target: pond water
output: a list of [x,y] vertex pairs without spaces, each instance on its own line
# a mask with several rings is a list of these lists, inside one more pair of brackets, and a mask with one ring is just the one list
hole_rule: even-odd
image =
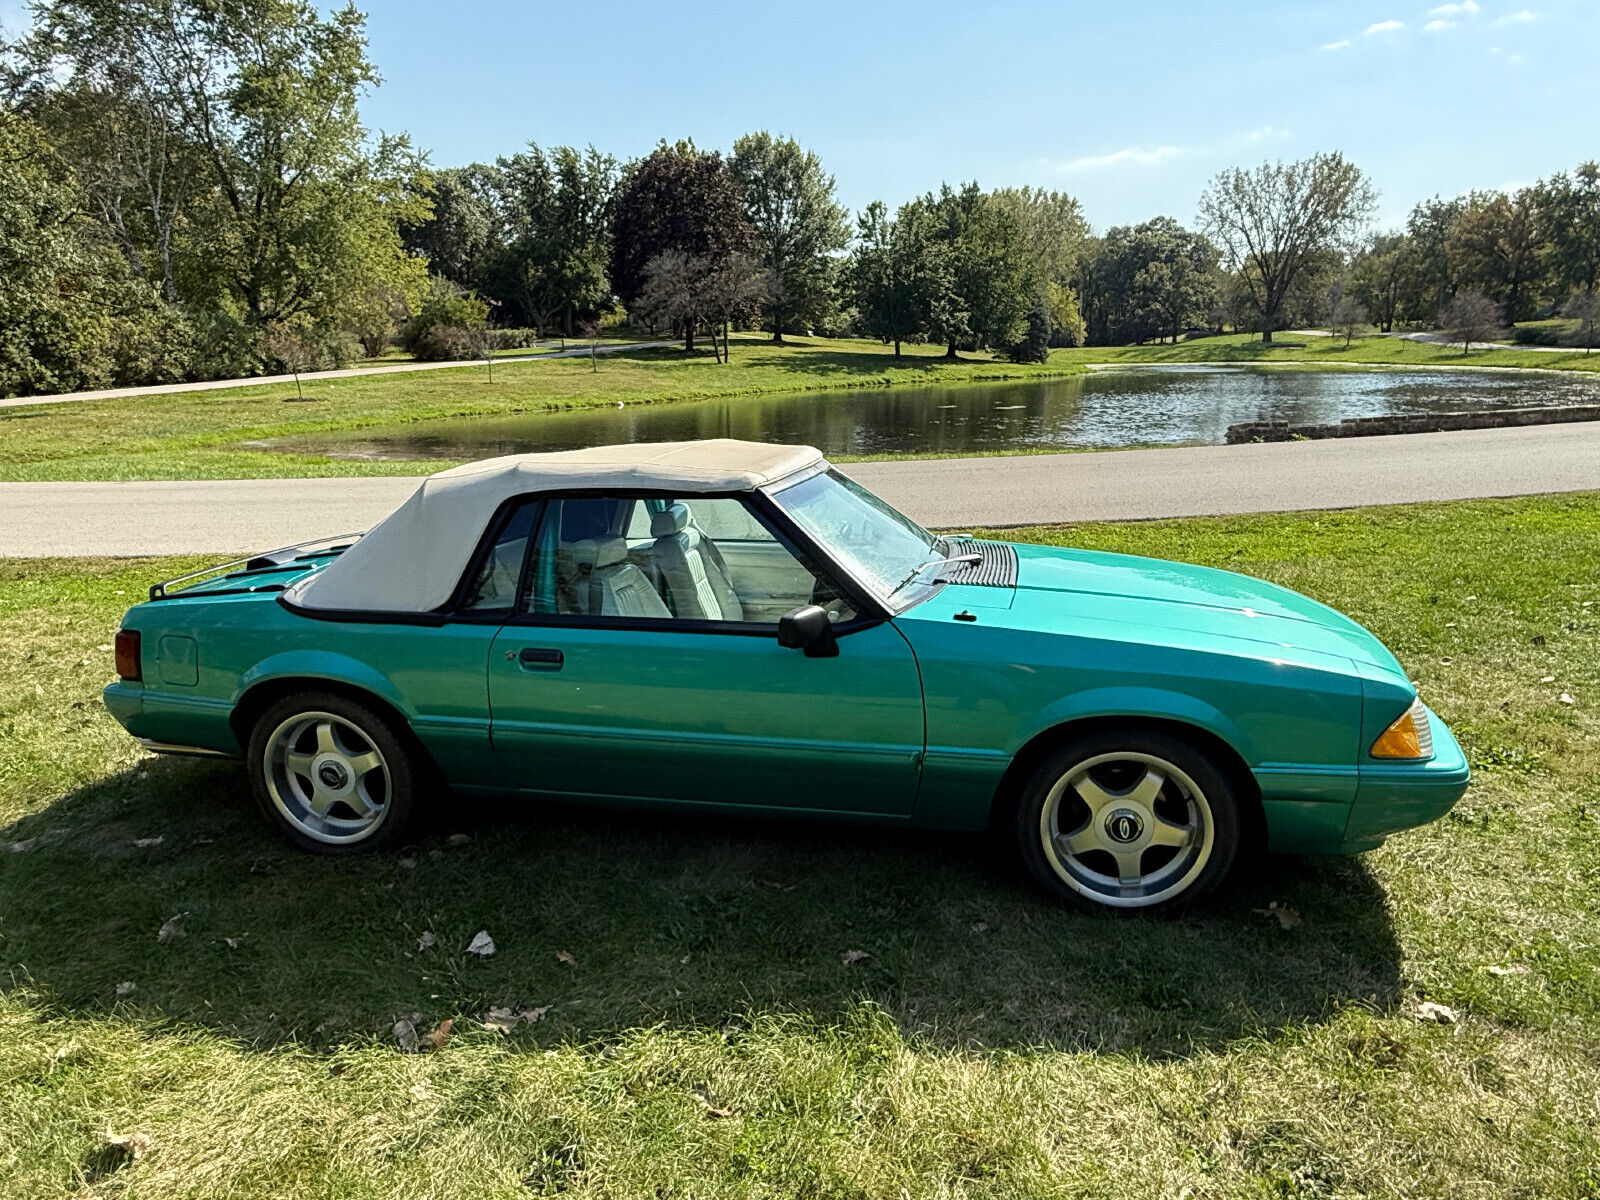
[[921,387],[804,393],[434,421],[275,440],[270,448],[354,458],[474,459],[509,453],[577,448],[600,444],[726,437],[814,445],[829,455],[854,455],[1177,444],[1221,444],[1231,423],[1268,419],[1323,423],[1358,417],[1600,402],[1600,381],[1567,373],[1453,370],[1295,370],[1193,365],[1105,369],[1063,379],[952,388]]

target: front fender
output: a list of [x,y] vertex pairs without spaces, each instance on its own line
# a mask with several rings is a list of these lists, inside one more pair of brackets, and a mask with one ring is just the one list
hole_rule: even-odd
[[1252,741],[1237,723],[1216,707],[1192,695],[1162,688],[1116,685],[1089,689],[1064,696],[1034,712],[1026,723],[1018,726],[1016,742],[1008,750],[1013,756],[1026,744],[1049,729],[1078,720],[1111,717],[1168,720],[1198,727],[1227,743],[1251,766],[1259,761],[1259,755]]

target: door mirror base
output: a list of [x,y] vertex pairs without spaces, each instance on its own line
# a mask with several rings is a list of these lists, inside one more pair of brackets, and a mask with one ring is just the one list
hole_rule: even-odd
[[837,657],[839,652],[831,621],[825,610],[816,604],[797,607],[779,618],[777,635],[779,644],[786,648],[803,650],[806,657]]

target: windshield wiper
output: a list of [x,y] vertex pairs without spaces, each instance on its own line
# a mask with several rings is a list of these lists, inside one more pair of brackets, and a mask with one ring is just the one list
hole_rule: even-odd
[[950,565],[958,563],[973,563],[982,561],[982,555],[976,552],[949,557],[929,560],[918,565],[887,594],[891,597],[911,583],[924,571],[931,567],[943,565]]

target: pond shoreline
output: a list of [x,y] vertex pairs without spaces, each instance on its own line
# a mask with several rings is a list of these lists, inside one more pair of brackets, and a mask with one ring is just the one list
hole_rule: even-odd
[[1303,424],[1275,421],[1239,423],[1229,426],[1225,444],[1235,445],[1248,443],[1359,437],[1581,422],[1600,420],[1600,404],[1520,409],[1503,409],[1469,413],[1437,413],[1351,418],[1335,423]]

